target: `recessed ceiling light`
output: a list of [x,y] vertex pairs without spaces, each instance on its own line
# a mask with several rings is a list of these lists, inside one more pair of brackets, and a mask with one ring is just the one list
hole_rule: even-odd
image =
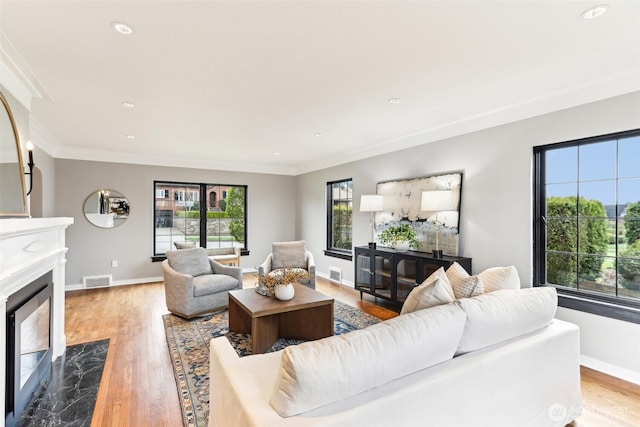
[[275,156],[279,156],[281,154],[279,152],[275,152],[274,154]]
[[318,132],[313,134],[315,135],[313,136],[318,137],[322,137],[323,135],[323,134]]
[[398,98],[390,98],[388,101],[389,103],[396,104],[400,103],[400,99]]
[[135,106],[135,104],[131,102],[127,101],[123,101],[122,104],[124,107],[129,108],[134,108]]
[[135,135],[126,135],[126,138],[132,140],[136,138]]
[[607,5],[599,5],[594,7],[593,7],[586,10],[581,13],[581,16],[585,19],[592,19],[600,16],[606,12],[609,6]]
[[129,35],[133,33],[133,28],[128,25],[124,23],[120,22],[112,22],[111,25],[116,31],[120,33],[125,35]]

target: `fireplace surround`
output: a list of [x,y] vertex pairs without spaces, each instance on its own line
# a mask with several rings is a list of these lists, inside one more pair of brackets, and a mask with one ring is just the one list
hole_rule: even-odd
[[[44,355],[53,361],[65,352],[66,338],[64,333],[65,279],[66,248],[65,243],[65,229],[73,223],[73,218],[64,218],[0,218],[0,331],[6,331],[9,298],[43,276],[50,272],[52,281],[51,296],[49,305],[50,317],[49,356]],[[7,356],[6,339],[0,339],[0,381],[3,393],[6,387],[7,376],[6,372]],[[0,427],[5,427],[5,400],[3,397],[0,401]]]

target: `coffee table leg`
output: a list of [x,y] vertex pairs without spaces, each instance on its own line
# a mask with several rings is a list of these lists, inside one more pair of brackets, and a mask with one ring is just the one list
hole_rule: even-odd
[[310,340],[314,340],[332,336],[334,333],[334,323],[333,302],[330,304],[293,311],[281,314],[279,320],[280,330],[279,332],[281,337]]
[[263,353],[271,347],[275,343],[279,336],[279,320],[277,315],[272,315],[268,316],[254,317],[252,321],[251,333],[252,337],[252,354],[259,354]]
[[229,331],[234,332],[247,334],[251,333],[251,317],[233,298],[229,298]]

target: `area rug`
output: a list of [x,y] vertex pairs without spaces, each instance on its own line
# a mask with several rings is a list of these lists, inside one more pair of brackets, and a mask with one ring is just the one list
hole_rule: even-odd
[[109,345],[109,339],[99,341],[67,346],[65,354],[52,363],[50,376],[34,394],[31,400],[27,405],[20,420],[15,424],[19,427],[47,427],[51,426],[86,427],[90,426]]
[[[245,356],[251,354],[251,335],[228,333],[228,310],[225,309],[215,314],[190,320],[186,320],[171,314],[164,315],[163,318],[167,341],[174,371],[183,417],[184,427],[207,426],[209,414],[209,343],[212,338],[226,335],[240,356]],[[334,334],[338,335],[377,323],[379,319],[338,301],[334,301]],[[303,341],[288,339],[279,339],[267,352],[276,351],[293,344],[297,344]]]

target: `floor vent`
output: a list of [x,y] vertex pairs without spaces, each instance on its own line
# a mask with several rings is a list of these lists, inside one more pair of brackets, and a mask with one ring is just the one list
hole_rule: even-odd
[[341,284],[342,280],[342,269],[336,267],[330,266],[329,269],[329,280]]
[[94,288],[107,287],[111,286],[112,282],[112,275],[107,275],[85,276],[82,277],[82,282],[83,288],[87,289]]

